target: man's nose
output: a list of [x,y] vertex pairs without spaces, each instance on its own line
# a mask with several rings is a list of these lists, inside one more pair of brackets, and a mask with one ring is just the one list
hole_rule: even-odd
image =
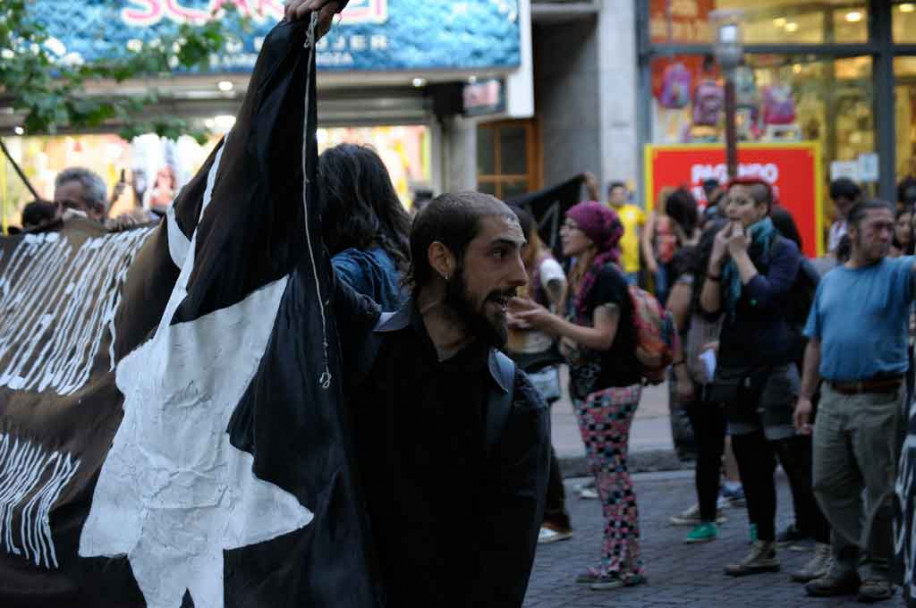
[[520,287],[525,286],[528,282],[528,276],[522,259],[520,255],[516,255],[514,261],[511,274],[510,274],[509,279],[510,285],[514,287]]

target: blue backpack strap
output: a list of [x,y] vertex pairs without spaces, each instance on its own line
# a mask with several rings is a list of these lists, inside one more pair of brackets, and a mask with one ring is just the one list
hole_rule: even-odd
[[499,440],[505,427],[511,408],[514,396],[516,365],[514,361],[503,353],[495,349],[491,349],[489,359],[489,365],[492,376],[495,380],[488,394],[485,437],[488,451],[492,452]]

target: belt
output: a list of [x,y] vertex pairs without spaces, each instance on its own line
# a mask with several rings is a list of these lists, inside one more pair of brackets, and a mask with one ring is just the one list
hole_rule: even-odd
[[889,393],[899,389],[903,380],[903,375],[897,375],[895,376],[885,376],[858,381],[846,382],[829,382],[830,386],[838,393],[846,395],[850,395],[872,393]]

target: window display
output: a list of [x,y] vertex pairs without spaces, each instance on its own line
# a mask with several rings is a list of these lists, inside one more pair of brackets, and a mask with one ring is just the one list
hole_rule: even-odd
[[[815,141],[821,144],[825,162],[856,159],[860,154],[873,152],[875,148],[871,107],[871,64],[867,57],[834,60],[784,55],[747,55],[745,64],[736,73],[737,122],[740,141],[766,143],[800,141]],[[724,80],[711,56],[657,57],[652,63],[653,105],[653,143],[659,144],[724,142]]]
[[[650,0],[650,35],[653,43],[711,43],[713,38],[709,22],[710,13],[715,10],[742,10],[743,42],[747,44],[782,43],[805,44],[866,42],[868,34],[868,10],[865,1],[835,0],[813,2],[802,0],[773,0],[766,2],[755,0]],[[901,5],[897,11],[909,11],[908,5]],[[908,32],[913,35],[913,27]]]

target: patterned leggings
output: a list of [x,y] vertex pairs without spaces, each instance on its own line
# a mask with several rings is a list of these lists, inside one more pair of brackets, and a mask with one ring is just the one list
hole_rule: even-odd
[[641,396],[642,385],[611,388],[590,394],[585,401],[573,399],[573,403],[586,450],[590,473],[594,474],[605,521],[604,536],[600,566],[590,571],[601,576],[616,575],[626,579],[634,575],[643,575],[643,567],[639,546],[638,511],[635,494],[627,466],[629,430]]

